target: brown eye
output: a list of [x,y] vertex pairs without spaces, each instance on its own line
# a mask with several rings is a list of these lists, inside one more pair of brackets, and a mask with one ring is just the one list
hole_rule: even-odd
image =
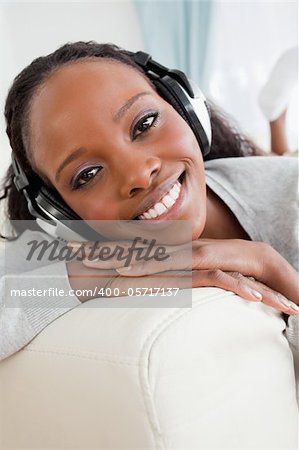
[[74,190],[79,189],[86,185],[87,184],[99,173],[102,168],[100,167],[93,167],[84,170],[75,178],[72,184],[72,189]]
[[158,116],[158,113],[149,113],[140,119],[136,124],[133,129],[132,138],[133,140],[137,138],[139,136],[147,131],[155,125],[156,120]]

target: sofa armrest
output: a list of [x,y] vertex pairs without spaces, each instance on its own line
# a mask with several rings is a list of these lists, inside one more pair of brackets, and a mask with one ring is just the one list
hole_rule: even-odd
[[1,450],[10,448],[51,449],[192,449],[245,449],[293,449],[297,448],[297,410],[292,356],[284,334],[285,323],[278,312],[259,303],[248,302],[231,293],[214,288],[193,289],[193,308],[114,308],[100,299],[90,301],[62,316],[47,327],[26,348],[0,363]]

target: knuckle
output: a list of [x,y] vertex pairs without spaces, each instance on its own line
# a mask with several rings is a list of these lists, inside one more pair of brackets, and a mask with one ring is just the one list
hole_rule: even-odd
[[261,255],[265,257],[268,257],[269,255],[273,254],[274,250],[272,246],[270,244],[263,242],[255,242],[254,245],[259,248],[258,249]]
[[222,270],[218,269],[211,269],[206,271],[207,278],[210,280],[217,281],[219,282],[223,280],[224,274]]
[[260,280],[261,281],[265,281],[266,279],[267,281],[269,264],[273,264],[273,261],[275,261],[275,255],[277,255],[277,252],[268,243],[260,242],[255,242],[254,244],[256,251],[256,255],[259,255],[256,259],[256,268],[255,272],[256,278]]
[[206,259],[210,253],[209,244],[203,244],[205,245],[200,244],[202,245],[197,245],[193,251],[193,257],[197,259],[202,260]]
[[169,252],[165,254],[165,259],[159,259],[159,258],[154,262],[157,263],[161,265],[165,265],[170,266],[175,265],[175,261],[179,259],[180,257],[180,253],[176,252],[171,253]]
[[235,286],[237,290],[241,290],[243,291],[244,287],[246,290],[247,285],[246,280],[245,282],[244,277],[240,277],[242,278],[235,279]]
[[134,272],[139,273],[146,273],[150,271],[150,269],[151,265],[149,261],[147,264],[143,261],[138,261],[132,266],[134,271]]
[[235,291],[240,292],[245,290],[243,289],[247,290],[248,283],[247,281],[247,277],[243,276],[242,273],[238,272],[230,272],[228,273],[231,277],[230,281],[231,285]]
[[241,280],[243,281],[244,279],[243,275],[239,272],[231,272],[230,275],[235,279],[238,281],[242,281]]
[[199,245],[195,247],[195,251],[196,255],[201,257],[205,255],[207,253],[208,249],[208,245],[206,244],[204,245]]

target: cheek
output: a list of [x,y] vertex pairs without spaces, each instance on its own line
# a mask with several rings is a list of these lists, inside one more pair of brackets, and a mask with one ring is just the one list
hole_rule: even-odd
[[[79,198],[68,200],[67,202],[74,211],[84,220],[113,220],[113,218],[117,217],[117,211],[114,207],[113,203],[108,200],[101,200],[101,194],[93,190],[93,192]],[[107,208],[107,204],[109,204],[109,208]]]
[[169,119],[163,128],[161,143],[163,147],[165,152],[172,152],[173,156],[181,158],[191,159],[202,163],[202,156],[200,148],[195,136],[189,125],[186,122],[177,112],[173,110],[171,114]]

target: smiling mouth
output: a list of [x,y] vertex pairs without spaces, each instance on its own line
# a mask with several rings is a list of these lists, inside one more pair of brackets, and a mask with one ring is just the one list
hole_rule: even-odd
[[143,220],[154,219],[171,210],[175,205],[179,197],[182,185],[183,179],[184,181],[185,172],[183,172],[178,179],[173,185],[169,191],[165,194],[164,194],[162,198],[150,208],[134,219],[135,220]]

